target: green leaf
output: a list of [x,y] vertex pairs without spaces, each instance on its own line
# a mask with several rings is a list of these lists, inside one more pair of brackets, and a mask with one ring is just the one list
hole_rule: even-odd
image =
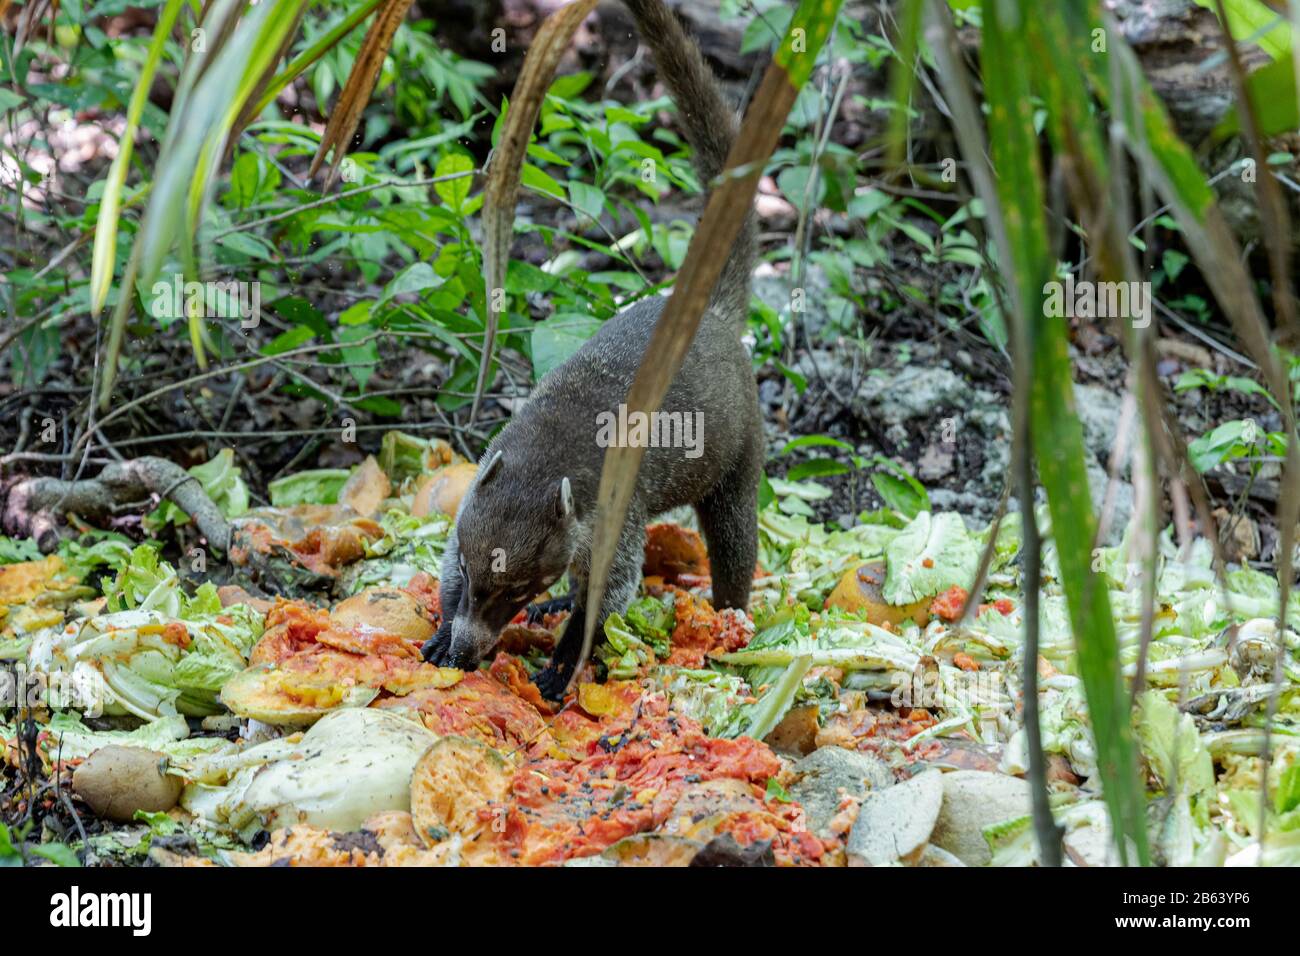
[[308,325],[298,325],[276,336],[273,340],[262,347],[261,354],[270,356],[281,354],[305,344],[315,338],[316,332]]
[[268,483],[268,491],[272,507],[286,507],[302,504],[333,504],[337,502],[338,495],[350,474],[349,469],[316,469],[292,474]]
[[801,0],[791,20],[790,27],[775,54],[773,60],[786,71],[791,85],[797,89],[803,85],[812,73],[817,57],[836,20],[840,4],[831,0]]
[[[1248,42],[1258,46],[1275,60],[1290,53],[1292,45],[1290,27],[1285,16],[1271,9],[1260,0],[1223,0],[1229,28],[1236,42],[1240,44]],[[1198,5],[1217,14],[1217,0],[1194,0]]]
[[889,604],[904,605],[937,595],[953,586],[969,589],[973,584],[979,565],[981,553],[979,544],[966,528],[960,516],[949,512],[934,514],[922,511],[885,547],[886,577],[881,593]]
[[421,261],[412,264],[389,281],[376,305],[383,305],[399,294],[417,292],[432,288],[438,288],[444,284],[445,279],[437,275],[432,266],[427,262]]
[[888,506],[910,520],[916,517],[921,512],[930,510],[930,500],[924,487],[899,464],[883,456],[875,456],[873,463],[883,470],[871,473],[871,482]]
[[435,170],[435,177],[439,177],[464,174],[461,178],[435,183],[435,191],[445,204],[458,214],[463,211],[472,186],[472,176],[468,175],[474,168],[474,160],[462,153],[457,152],[444,155],[439,161]]
[[1189,442],[1187,448],[1190,460],[1194,468],[1202,474],[1227,461],[1247,456],[1255,452],[1262,430],[1254,420],[1233,420],[1224,422],[1207,433]]
[[562,200],[566,198],[566,193],[562,186],[553,178],[537,167],[530,164],[525,164],[522,170],[520,180],[523,185]]
[[594,221],[598,222],[603,212],[605,203],[605,194],[599,189],[587,183],[577,180],[570,180],[568,185],[570,201],[577,211]]
[[765,790],[765,799],[770,802],[793,803],[793,799],[781,784],[775,777],[768,778]]
[[796,449],[810,447],[833,447],[850,452],[854,451],[853,446],[845,442],[826,435],[805,435],[796,438],[787,443],[778,454],[783,456]]
[[560,313],[535,326],[532,337],[532,351],[534,375],[539,379],[572,356],[595,332],[602,323],[597,319],[579,314]]
[[81,863],[75,851],[67,845],[60,843],[47,843],[31,848],[29,852],[33,855],[52,862],[61,867],[80,867]]
[[798,481],[814,477],[827,477],[847,473],[852,469],[846,464],[833,459],[821,458],[816,458],[795,465],[787,472],[786,479],[792,481]]

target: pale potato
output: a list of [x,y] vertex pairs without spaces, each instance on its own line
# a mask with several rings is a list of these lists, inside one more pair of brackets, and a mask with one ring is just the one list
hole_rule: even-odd
[[163,754],[142,748],[112,745],[95,750],[73,773],[73,790],[98,816],[120,823],[131,822],[137,811],[155,812],[168,811],[176,805],[182,789],[182,780],[165,773],[167,758]]

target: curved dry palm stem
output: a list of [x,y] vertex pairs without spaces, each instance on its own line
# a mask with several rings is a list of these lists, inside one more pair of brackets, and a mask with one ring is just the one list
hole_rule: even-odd
[[496,334],[505,305],[505,278],[513,230],[516,201],[527,149],[543,100],[572,36],[595,5],[596,0],[578,0],[547,17],[530,45],[509,102],[509,107],[497,146],[489,164],[482,214],[484,291],[486,312],[483,347],[469,421],[471,425],[477,416],[491,367]]
[[330,117],[309,171],[309,176],[315,176],[331,147],[334,153],[324,187],[327,191],[334,183],[347,146],[358,126],[362,113],[372,94],[394,35],[411,5],[412,0],[388,0],[368,30],[349,75]]
[[234,132],[235,137],[275,99],[284,88],[351,32],[359,24],[386,0],[367,0],[363,5],[348,15],[284,67],[270,82],[252,108],[248,110],[237,125]]

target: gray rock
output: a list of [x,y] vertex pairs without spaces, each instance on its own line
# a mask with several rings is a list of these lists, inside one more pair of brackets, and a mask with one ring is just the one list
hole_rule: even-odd
[[[1109,461],[1121,415],[1122,399],[1120,395],[1104,387],[1087,384],[1074,384],[1076,411],[1082,424],[1085,444],[1089,452],[1102,462]],[[1127,473],[1128,464],[1126,460],[1122,465],[1121,476]]]
[[[830,283],[823,269],[815,264],[810,264],[805,274],[803,286],[802,311],[795,317],[803,324],[805,333],[812,341],[825,330],[830,322],[830,312],[828,301],[832,293]],[[790,276],[781,274],[768,274],[761,271],[752,278],[752,290],[765,304],[779,313],[791,311],[793,286]],[[819,357],[824,374],[826,367],[826,360]]]
[[1087,825],[1075,829],[1066,834],[1063,840],[1063,847],[1067,865],[1094,867],[1119,866],[1118,854],[1107,827]]
[[984,529],[988,525],[997,509],[998,498],[995,492],[986,491],[982,493],[973,490],[957,491],[941,488],[935,488],[928,491],[933,511],[955,511],[961,515],[969,530],[976,531]]
[[962,867],[967,865],[947,851],[932,844],[927,844],[922,851],[914,866],[919,867],[939,867],[943,868]]
[[867,409],[869,414],[877,415],[886,425],[896,425],[915,419],[931,418],[944,409],[965,409],[972,404],[972,388],[969,382],[949,369],[941,366],[908,365],[894,374],[884,373],[868,376],[859,389],[857,398]]
[[838,747],[828,746],[818,749],[795,763],[790,770],[795,779],[786,791],[803,806],[810,831],[820,836],[829,834],[827,828],[844,796],[862,797],[869,792],[889,787],[894,783],[893,775],[886,765],[877,758]]
[[1030,787],[1024,780],[1003,774],[963,770],[944,774],[942,807],[930,838],[932,844],[952,854],[968,866],[988,865],[992,855],[982,831],[986,826],[1022,816],[1030,812]]
[[936,825],[944,799],[943,774],[935,770],[926,770],[904,782],[883,790],[870,793],[863,799],[858,817],[850,834],[846,848],[850,866],[882,866],[909,859],[924,847]]
[[945,446],[935,443],[931,443],[917,462],[919,477],[923,482],[932,482],[944,477],[952,472],[955,456],[951,446]]
[[[1124,531],[1132,516],[1134,507],[1134,490],[1132,485],[1121,478],[1116,478],[1110,516],[1102,543],[1105,547],[1117,544],[1121,539]],[[1093,459],[1089,457],[1086,463],[1088,482],[1096,516],[1100,521],[1109,483],[1109,476],[1106,470]]]
[[975,404],[964,412],[966,421],[986,436],[1009,442],[1011,430],[1010,419],[1005,401],[993,393],[978,389],[975,393]]

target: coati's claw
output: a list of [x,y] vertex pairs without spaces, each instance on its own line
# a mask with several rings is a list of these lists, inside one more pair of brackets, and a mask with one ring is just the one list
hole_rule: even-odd
[[559,702],[563,696],[569,682],[568,672],[567,668],[559,668],[549,665],[533,677],[533,681],[544,699]]
[[536,625],[541,623],[546,615],[566,611],[571,611],[574,605],[574,594],[570,594],[529,605],[526,609],[527,624]]
[[421,646],[421,655],[424,661],[440,666],[444,664],[450,650],[451,638],[450,622],[446,621],[435,634]]

